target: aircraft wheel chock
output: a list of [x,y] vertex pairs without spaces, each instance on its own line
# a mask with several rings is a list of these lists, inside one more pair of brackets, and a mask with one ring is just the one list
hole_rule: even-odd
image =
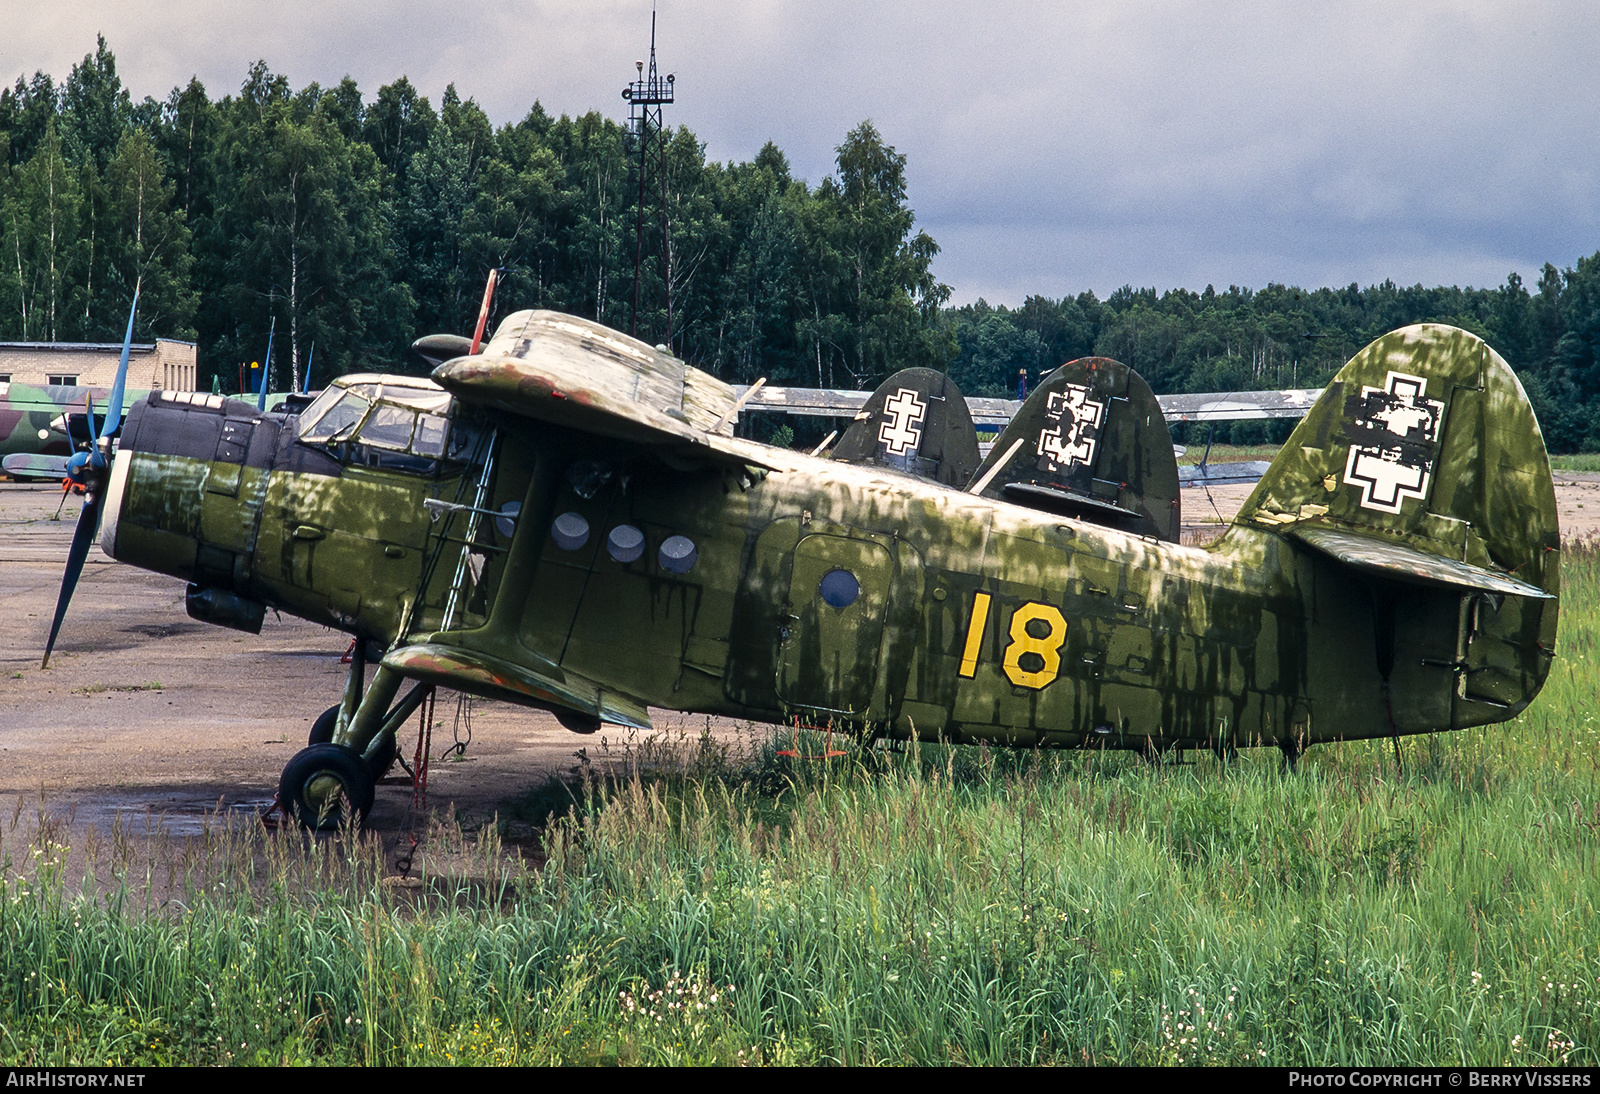
[[322,830],[335,829],[343,823],[347,808],[359,824],[374,803],[374,780],[361,756],[343,745],[324,743],[310,746],[296,754],[285,767],[280,779],[279,800],[282,806],[304,826]]

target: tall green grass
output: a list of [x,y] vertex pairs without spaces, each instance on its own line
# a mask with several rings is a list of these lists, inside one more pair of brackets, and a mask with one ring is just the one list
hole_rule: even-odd
[[1549,457],[1552,469],[1559,471],[1592,472],[1600,471],[1600,453],[1577,453],[1579,454],[1557,455]]
[[1600,989],[1600,737],[1591,703],[1600,620],[1600,553],[1582,545],[1566,551],[1559,655],[1544,694],[1526,715],[1501,727],[1404,739],[1398,768],[1390,742],[1315,747],[1290,774],[1275,750],[1159,767],[1116,753],[1039,754],[935,746],[826,761],[788,760],[765,741],[741,757],[707,739],[649,746],[630,776],[533,797],[540,814],[561,799],[532,863],[502,849],[491,830],[471,840],[446,823],[428,835],[424,886],[392,885],[381,847],[352,833],[316,841],[221,823],[200,840],[135,839],[124,831],[77,853],[93,876],[71,869],[57,830],[17,812],[0,836],[0,1053],[8,1063],[943,1063],[1596,1064]]
[[1203,440],[1198,443],[1191,443],[1185,446],[1185,452],[1176,459],[1180,465],[1196,465],[1205,457],[1212,464],[1261,460],[1271,462],[1281,449],[1280,445],[1270,444],[1238,445],[1223,443],[1212,444],[1209,448]]

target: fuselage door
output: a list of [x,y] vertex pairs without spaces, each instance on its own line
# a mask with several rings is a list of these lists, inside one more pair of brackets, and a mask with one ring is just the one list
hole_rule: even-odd
[[885,703],[879,683],[880,651],[894,563],[890,552],[877,542],[824,534],[805,535],[794,548],[786,616],[781,627],[776,682],[777,695],[785,704],[826,714],[883,717]]

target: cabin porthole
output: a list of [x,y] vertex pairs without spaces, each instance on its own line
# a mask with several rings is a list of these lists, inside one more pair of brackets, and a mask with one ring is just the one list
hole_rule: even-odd
[[[499,515],[495,517],[495,527],[502,536],[509,539],[514,536],[517,518],[520,514],[521,502],[512,501],[505,504],[499,511]],[[587,536],[587,526],[585,521],[584,535]]]
[[665,539],[658,552],[659,563],[664,570],[676,574],[685,574],[693,568],[697,561],[697,548],[693,541],[681,535],[675,535]]
[[636,561],[642,556],[644,548],[644,535],[638,528],[628,525],[619,525],[611,530],[607,542],[608,553],[617,561],[624,564]]
[[824,575],[819,585],[819,593],[826,604],[837,609],[843,609],[854,603],[860,592],[859,580],[849,570],[835,569]]
[[553,523],[551,535],[557,546],[564,550],[573,551],[582,547],[587,541],[590,529],[587,520],[581,515],[575,512],[567,512],[557,517]]

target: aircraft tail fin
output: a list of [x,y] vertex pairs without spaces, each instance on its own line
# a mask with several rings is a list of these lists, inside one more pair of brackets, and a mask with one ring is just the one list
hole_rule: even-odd
[[964,487],[980,462],[975,429],[965,398],[956,384],[941,372],[923,368],[907,368],[892,375],[877,388],[832,450],[832,458],[845,462],[889,467],[950,486]]
[[1083,358],[1067,363],[1046,376],[1000,435],[968,488],[970,492],[1072,517],[1129,532],[1177,542],[1180,530],[1179,475],[1169,433],[1161,409],[1147,383],[1132,368],[1107,358]]
[[[1406,327],[1375,340],[1347,363],[1299,425],[1235,518],[1236,525],[1278,532],[1366,577],[1381,626],[1379,648],[1402,653],[1429,645],[1421,663],[1454,669],[1458,702],[1453,725],[1502,720],[1527,704],[1542,686],[1553,654],[1559,593],[1559,525],[1549,461],[1535,415],[1517,378],[1506,362],[1476,336],[1454,327],[1426,324]],[[1391,620],[1398,604],[1423,605],[1438,602],[1440,634],[1423,634],[1419,619]]]
[[1454,584],[1541,598],[1557,593],[1558,522],[1548,458],[1534,413],[1513,371],[1482,339],[1454,327],[1425,323],[1397,330],[1374,341],[1347,363],[1299,425],[1241,509],[1234,523],[1281,531],[1339,558],[1342,548],[1352,564],[1380,567],[1374,544],[1392,548],[1397,576],[1419,566],[1437,571],[1413,576],[1424,583]]

